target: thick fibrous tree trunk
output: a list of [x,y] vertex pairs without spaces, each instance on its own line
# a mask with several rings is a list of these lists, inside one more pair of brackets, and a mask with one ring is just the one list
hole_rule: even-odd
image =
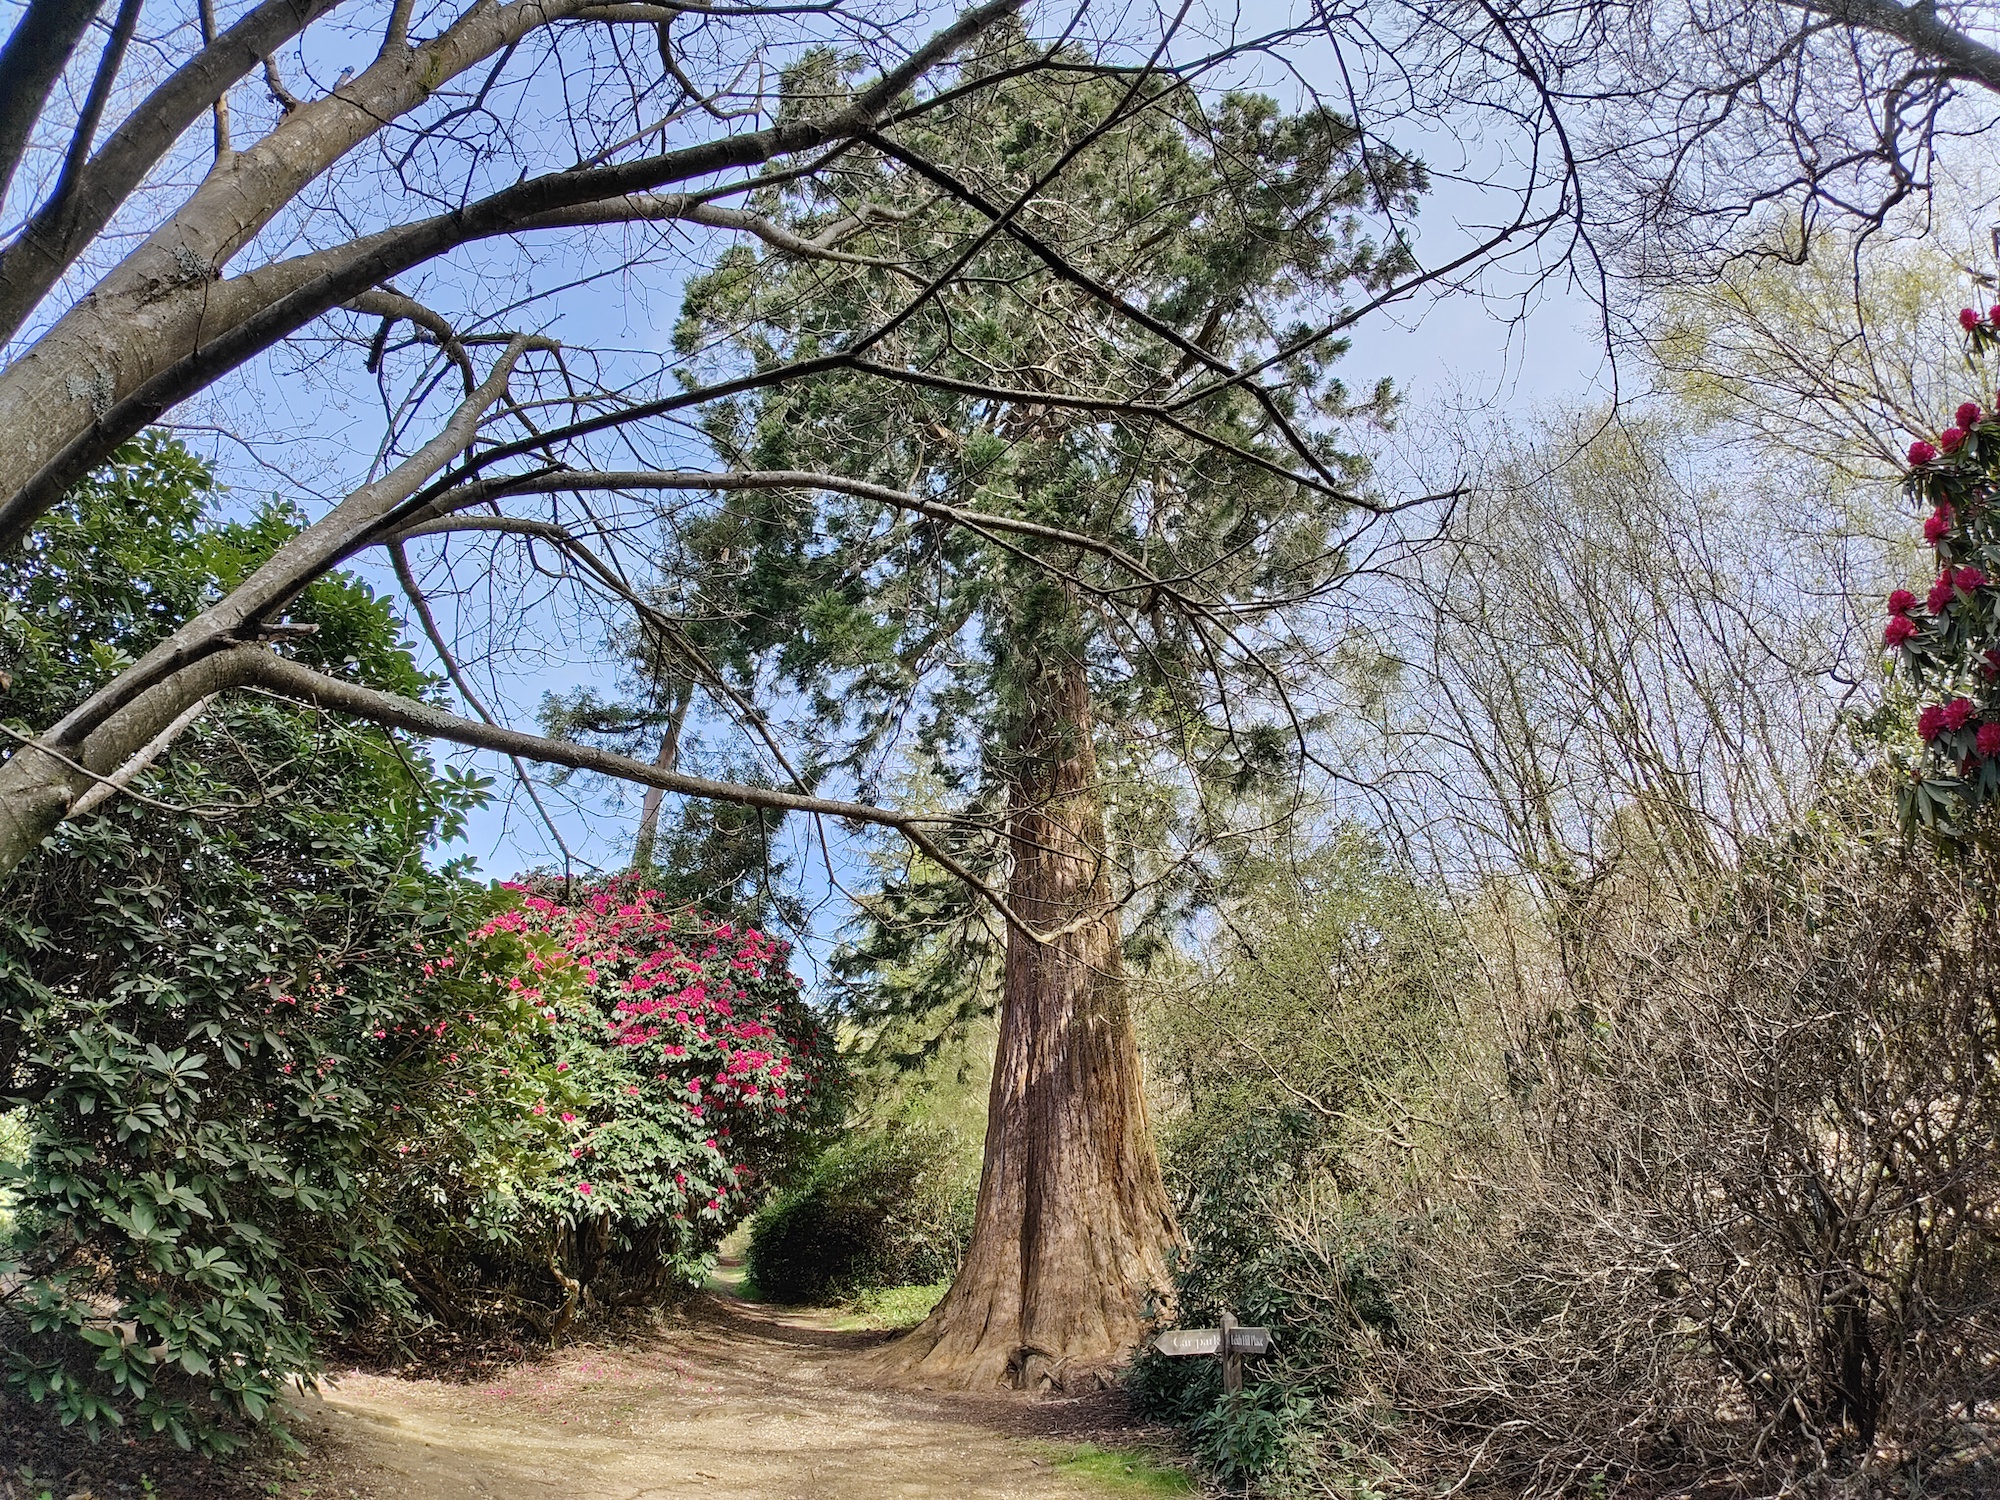
[[927,1383],[963,1388],[1074,1389],[1094,1384],[1137,1340],[1154,1298],[1169,1286],[1165,1255],[1178,1234],[1159,1171],[1143,1096],[1136,1034],[1123,984],[1119,924],[1106,868],[1104,814],[1096,782],[1087,681],[1080,661],[1047,671],[1036,684],[1023,735],[1023,769],[1011,796],[1009,896],[1017,911],[1040,931],[1061,934],[1045,944],[1010,931],[980,1194],[972,1242],[951,1292],[921,1327],[885,1355],[898,1371]]

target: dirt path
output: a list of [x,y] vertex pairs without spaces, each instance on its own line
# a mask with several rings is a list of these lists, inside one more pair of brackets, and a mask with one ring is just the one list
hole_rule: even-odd
[[1161,1493],[1142,1476],[1120,1483],[1115,1460],[1109,1483],[1060,1460],[1087,1440],[1116,1445],[1135,1438],[1115,1397],[1043,1403],[946,1397],[861,1384],[853,1356],[883,1336],[834,1331],[826,1314],[780,1312],[726,1297],[697,1302],[687,1321],[648,1341],[566,1352],[470,1386],[351,1372],[328,1383],[299,1432],[314,1454],[282,1493],[325,1500],[352,1495],[382,1500],[655,1500],[699,1496],[706,1500],[885,1500],[967,1496],[1006,1500],[1067,1500]]

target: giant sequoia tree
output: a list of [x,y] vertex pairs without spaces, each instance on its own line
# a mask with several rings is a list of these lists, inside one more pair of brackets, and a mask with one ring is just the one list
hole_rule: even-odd
[[[976,1230],[954,1290],[900,1354],[922,1375],[965,1384],[1059,1385],[1127,1349],[1166,1275],[1174,1229],[1153,1149],[1124,984],[1120,905],[1170,874],[1164,848],[1216,835],[1231,797],[1296,759],[1302,715],[1286,694],[1288,626],[1337,580],[1359,466],[1332,441],[1341,424],[1382,414],[1386,390],[1356,402],[1329,371],[1340,342],[1287,347],[1298,313],[1391,284],[1409,268],[1400,244],[1375,245],[1367,218],[1406,205],[1421,176],[1404,158],[1362,151],[1353,122],[1325,109],[1287,116],[1267,99],[1231,94],[1208,107],[1184,89],[1083,80],[978,91],[895,142],[871,142],[820,183],[770,192],[757,207],[800,239],[818,239],[859,199],[877,211],[835,264],[740,252],[691,290],[680,339],[714,381],[807,362],[855,328],[889,326],[878,357],[929,377],[886,392],[841,369],[711,409],[705,433],[728,467],[774,475],[691,528],[684,596],[711,636],[733,625],[736,690],[810,710],[793,729],[817,766],[867,783],[913,761],[952,807],[951,850],[1009,909],[999,1041]],[[1275,392],[1238,387],[1197,406],[1174,399],[1190,372],[1242,363],[1283,370]],[[967,256],[958,222],[980,203],[1020,203],[1021,240],[990,239]],[[904,286],[960,261],[962,285],[895,319]],[[836,61],[818,57],[794,74],[793,88],[819,94]],[[1038,287],[1035,272],[1051,256],[1074,268],[1074,281]],[[1065,399],[1067,385],[1101,393],[1095,410]],[[1113,839],[1106,805],[1119,809],[1129,839]]]
[[[1209,87],[1239,69],[1233,40],[1099,22],[1088,10],[1016,21],[1016,0],[951,14],[834,6],[268,0],[239,9],[122,7],[94,46],[89,4],[33,0],[0,52],[0,170],[14,227],[0,245],[0,550],[27,540],[70,487],[145,425],[193,413],[228,420],[240,370],[361,370],[386,398],[376,458],[304,512],[309,522],[218,598],[204,599],[58,714],[14,700],[0,777],[0,875],[10,876],[107,787],[142,787],[176,737],[244,689],[414,734],[691,796],[893,829],[979,892],[1014,935],[1016,1090],[1054,1154],[1000,1171],[1021,1210],[997,1211],[980,1253],[1012,1234],[1084,1289],[1074,1320],[1039,1335],[1055,1270],[1030,1278],[1027,1334],[998,1274],[964,1367],[1102,1355],[1131,1324],[1168,1232],[1139,1111],[1113,909],[1131,865],[1106,846],[1102,780],[1184,765],[1182,812],[1201,818],[1197,787],[1256,770],[1296,727],[1228,703],[1278,679],[1254,595],[1308,586],[1331,566],[1324,526],[1361,499],[1321,428],[1343,405],[1320,371],[1367,310],[1453,270],[1367,256],[1349,209],[1399,206],[1409,172],[1325,111],[1287,122]],[[747,769],[729,780],[506,723],[467,668],[451,570],[479,578],[489,633],[514,633],[532,588],[619,612],[661,644],[702,722],[736,732]],[[711,547],[718,582],[745,557],[808,577],[818,557],[862,560],[869,590],[910,551],[942,590],[882,632],[837,578],[759,632],[683,618],[689,600],[646,584],[658,560],[717,537],[718,497],[799,496],[797,560]],[[788,744],[771,683],[813,681],[812,651],[848,674],[856,714],[876,713],[934,657],[964,654],[921,717],[963,780],[942,807],[884,798],[866,725],[851,754]],[[318,578],[356,561],[393,575],[464,712],[323,669],[291,611]],[[565,286],[713,266],[732,235],[773,253],[724,264],[748,298],[681,349],[562,343]],[[1037,1220],[1044,1194],[1119,1195],[1125,1227],[1095,1245],[1084,1221]],[[826,290],[790,327],[754,288],[816,282]],[[732,448],[727,435],[795,412],[800,443]],[[1543,224],[1527,208],[1456,265]],[[1136,730],[1107,762],[1096,726],[1106,719]],[[689,467],[691,427],[728,461]],[[985,866],[996,830],[1013,851],[1005,878]]]

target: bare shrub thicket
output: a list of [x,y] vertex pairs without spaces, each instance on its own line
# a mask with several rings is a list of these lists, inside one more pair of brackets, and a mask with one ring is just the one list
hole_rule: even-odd
[[1791,477],[1704,462],[1700,435],[1671,420],[1615,428],[1559,463],[1577,428],[1511,446],[1415,578],[1379,637],[1403,676],[1382,721],[1401,818],[1364,881],[1330,884],[1311,858],[1279,858],[1219,925],[1202,975],[1176,978],[1153,1021],[1171,1163],[1190,1240],[1180,1315],[1197,1321],[1222,1300],[1280,1327],[1280,1350],[1246,1404],[1227,1417],[1163,1362],[1140,1366],[1141,1396],[1189,1421],[1212,1465],[1276,1495],[1973,1495],[1996,1482],[1980,1455],[2000,1432],[1995,1207],[2000,1201],[2000,979],[1993,905],[2000,860],[1951,861],[1901,840],[1875,762],[1899,710],[1882,706],[1855,608],[1890,562],[1822,470]]
[[[1564,1494],[1974,1494],[1993,1479],[1976,1461],[2000,1394],[2000,1080],[2000,919],[1987,896],[2000,869],[1954,863],[1904,844],[1866,786],[1843,793],[1751,849],[1694,904],[1667,894],[1653,860],[1635,855],[1603,899],[1651,912],[1651,927],[1603,911],[1606,940],[1568,951],[1521,900],[1485,900],[1470,934],[1490,983],[1408,953],[1408,907],[1378,925],[1377,971],[1327,969],[1317,990],[1243,982],[1271,968],[1239,957],[1177,1006],[1183,1018],[1223,997],[1252,1041],[1290,1026],[1300,1045],[1198,1061],[1190,1047],[1166,1054],[1182,1072],[1169,1139],[1193,1248],[1182,1285],[1191,1319],[1222,1303],[1281,1327],[1281,1354],[1245,1411],[1217,1418],[1204,1389],[1173,1386],[1179,1371],[1140,1370],[1143,1395],[1196,1421],[1211,1460],[1283,1494],[1419,1493]],[[1382,1022],[1396,1069],[1313,1093],[1314,1058],[1367,1052],[1324,1042],[1314,1023],[1366,1009]],[[1443,972],[1470,979],[1455,1006],[1393,981]],[[1404,1045],[1427,1026],[1436,1038],[1436,1067]]]
[[1515,930],[1500,943],[1507,1129],[1504,1150],[1460,1163],[1450,1180],[1464,1215],[1404,1247],[1400,1345],[1383,1352],[1379,1379],[1400,1420],[1387,1450],[1402,1473],[1496,1484],[1512,1495],[1580,1493],[1596,1481],[1644,1494],[1718,1482],[1739,1493],[1978,1493],[1974,1461],[2000,1385],[2000,1254],[1992,1231],[2000,1190],[2000,1086],[1993,1074],[2000,1004],[1991,862],[1972,869],[1905,845],[1870,790],[1854,790],[1754,850],[1694,908],[1658,901],[1659,885],[1635,871],[1622,894],[1658,918],[1650,941],[1635,924],[1606,924],[1620,939],[1592,946],[1583,975]]
[[[1952,1446],[1954,1422],[2000,1391],[2000,1258],[1991,1231],[2000,1196],[2000,1091],[1992,1071],[2000,1029],[2000,985],[1992,861],[1963,866],[1904,844],[1872,802],[1822,813],[1757,853],[1685,932],[1605,958],[1602,977],[1567,1016],[1552,1010],[1537,1030],[1529,1110],[1553,1183],[1576,1184],[1560,1205],[1582,1225],[1597,1221],[1629,1270],[1650,1280],[1674,1326],[1696,1336],[1712,1380],[1715,1419],[1705,1438],[1746,1459],[1807,1470],[1908,1457]],[[1709,1405],[1683,1384],[1683,1420],[1698,1426]]]
[[1410,1338],[1393,1363],[1401,1442],[1439,1473],[1538,1494],[1625,1481],[1637,1490],[1722,1481],[1754,1495],[1813,1489],[1841,1475],[1859,1491],[1943,1483],[1930,1468],[1978,1445],[1958,1423],[1992,1394],[1996,1080],[1990,865],[1945,862],[1893,832],[1886,788],[1852,767],[1877,758],[1869,735],[1897,722],[1872,685],[1874,646],[1853,618],[1898,545],[1854,528],[1851,501],[1825,467],[1743,471],[1727,427],[1692,434],[1672,414],[1599,437],[1580,461],[1551,471],[1517,448],[1476,511],[1510,518],[1450,550],[1419,584],[1419,680],[1435,688],[1444,791],[1428,809],[1469,861],[1484,894],[1468,906],[1499,1047],[1497,1153],[1472,1152],[1455,1185],[1467,1216],[1413,1254]]

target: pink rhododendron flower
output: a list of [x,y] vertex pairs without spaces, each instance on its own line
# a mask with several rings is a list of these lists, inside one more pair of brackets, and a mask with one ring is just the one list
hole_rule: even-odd
[[1944,709],[1936,705],[1931,705],[1924,708],[1918,716],[1918,733],[1925,742],[1933,741],[1944,730]]
[[1928,463],[1937,457],[1937,448],[1927,441],[1918,440],[1911,443],[1908,450],[1908,461],[1913,466],[1920,466]]
[[1967,698],[1961,696],[1955,699],[1943,709],[1942,717],[1946,728],[1954,732],[1962,730],[1975,714],[1975,705]]
[[1948,570],[1933,584],[1927,595],[1927,607],[1932,614],[1942,614],[1951,602],[1955,592],[1951,576]]
[[1956,425],[1969,431],[1982,419],[1983,413],[1979,403],[1972,401],[1967,401],[1960,404],[1954,415]]
[[1883,638],[1885,646],[1893,648],[1898,647],[1916,634],[1916,625],[1906,615],[1898,614],[1891,617],[1885,630]]
[[[709,1205],[699,1218],[725,1227],[749,1207],[743,1184],[763,1180],[756,1159],[719,1174],[732,1121],[746,1124],[746,1137],[795,1129],[772,1083],[798,1075],[800,1094],[815,1086],[812,1066],[830,1040],[818,1034],[797,1000],[798,978],[783,968],[787,946],[761,932],[684,910],[630,878],[617,878],[554,901],[522,887],[516,908],[490,926],[523,939],[529,952],[500,951],[515,974],[493,973],[510,1000],[575,1030],[576,1043],[616,1057],[624,1048],[644,1045],[625,1081],[595,1092],[606,1101],[622,1096],[632,1105],[667,1096],[682,1105],[635,1141],[603,1131],[557,1102],[520,1100],[539,1114],[560,1114],[574,1166],[594,1163],[610,1174],[634,1171],[664,1180],[676,1167],[703,1162],[702,1176],[680,1172],[666,1191],[688,1208],[680,1224],[696,1220],[695,1206]],[[575,1188],[596,1214],[615,1210],[616,1188],[597,1184],[594,1196]],[[567,1063],[539,1062],[565,1076],[579,1067],[573,1046]],[[638,1079],[648,1075],[663,1092],[647,1091]]]
[[1888,596],[1888,611],[1892,616],[1906,614],[1914,607],[1917,601],[1912,591],[1899,587]]
[[587,1181],[579,1181],[576,1185],[576,1190],[580,1195],[587,1196],[591,1194],[594,1189],[592,1184]]
[[1956,451],[1963,443],[1967,435],[1963,429],[1954,426],[1945,429],[1939,436],[1938,445],[1943,452],[1948,454]]

